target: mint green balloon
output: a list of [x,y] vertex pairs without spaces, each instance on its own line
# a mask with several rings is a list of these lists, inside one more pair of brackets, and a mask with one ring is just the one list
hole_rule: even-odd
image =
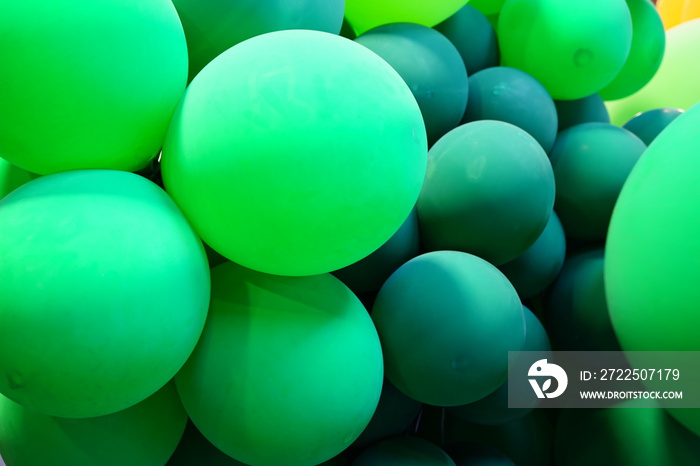
[[377,333],[364,307],[346,286],[330,274],[301,277],[284,277],[259,273],[230,262],[212,268],[212,303],[206,326],[195,352],[176,377],[176,384],[186,410],[197,428],[213,445],[239,461],[250,464],[313,465],[332,458],[349,446],[362,432],[369,422],[379,400],[383,377],[382,353]]
[[24,184],[36,178],[37,175],[22,169],[8,162],[4,159],[0,157],[0,199],[1,199],[15,189]]
[[201,243],[178,208],[162,189],[144,178],[127,172],[104,170],[78,170],[44,176],[22,186],[0,201],[0,378],[0,393],[18,403],[46,414],[64,417],[89,417],[110,414],[140,402],[166,384],[182,366],[194,348],[204,325],[209,299],[209,271]]
[[87,2],[72,0],[28,0],[3,3],[0,19],[0,48],[2,103],[0,107],[0,156],[28,171],[44,174],[73,169],[103,168],[133,171],[144,167],[159,151],[171,117],[186,84],[187,72],[187,47],[182,27],[175,8],[169,0],[126,1],[122,0],[94,0]]
[[102,465],[107,466],[162,466],[174,452],[185,428],[187,416],[178,397],[174,384],[170,383],[145,400],[125,410],[109,415],[85,419],[71,419],[54,417],[23,407],[0,395],[0,452],[8,463],[13,466],[59,465],[86,466]]
[[597,92],[610,83],[621,70],[629,54],[632,41],[632,23],[629,10],[624,0],[507,0],[502,7],[498,22],[499,43],[503,66],[518,68],[533,76],[544,85],[554,99],[563,100],[579,99]]
[[425,129],[419,107],[405,82],[388,64],[368,49],[347,39],[323,32],[295,30],[269,33],[238,44],[210,63],[191,83],[174,116],[163,151],[162,170],[165,185],[207,245],[231,260],[256,270],[283,275],[309,275],[332,271],[349,265],[375,251],[397,231],[415,204],[425,175],[427,148]]

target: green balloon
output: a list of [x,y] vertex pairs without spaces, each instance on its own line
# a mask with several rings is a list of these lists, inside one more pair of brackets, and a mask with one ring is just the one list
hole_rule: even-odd
[[545,88],[533,77],[518,69],[506,67],[493,67],[481,71],[471,76],[469,80],[469,101],[464,115],[463,122],[467,122],[479,120],[494,120],[503,121],[514,125],[526,131],[541,145],[545,152],[549,152],[556,138],[558,125],[556,108],[551,97]]
[[485,68],[497,66],[499,62],[499,55],[497,38],[494,28],[485,16],[480,11],[469,5],[465,5],[459,11],[443,22],[433,27],[450,40],[458,50],[463,60],[469,76]]
[[165,192],[144,178],[127,172],[103,170],[79,170],[44,176],[22,186],[0,201],[0,379],[0,393],[22,405],[52,415],[64,417],[91,417],[113,413],[142,401],[167,383],[183,365],[195,346],[204,325],[209,301],[209,273],[204,250],[185,218]]
[[189,59],[189,80],[193,79],[200,70],[217,56],[229,48],[247,39],[269,32],[290,29],[307,29],[323,31],[335,34],[340,33],[344,11],[344,0],[305,0],[290,2],[286,0],[241,0],[231,1],[209,0],[172,0],[181,19],[187,40]]
[[20,186],[36,178],[38,175],[32,173],[22,169],[8,162],[4,159],[0,157],[0,200],[2,198]]
[[468,0],[436,0],[429,2],[421,0],[345,0],[345,16],[356,32],[359,35],[375,27],[391,23],[407,22],[419,24],[431,27],[443,21],[455,13],[466,4]]
[[245,466],[245,464],[234,459],[224,453],[212,445],[197,429],[192,422],[188,422],[181,440],[172,456],[167,462],[166,466],[191,466],[195,465],[218,466]]
[[478,10],[485,15],[495,15],[499,14],[506,0],[469,0],[468,4]]
[[475,443],[467,442],[453,445],[446,450],[450,456],[455,462],[456,466],[516,466],[514,462],[506,455],[500,451],[492,447]]
[[632,41],[629,55],[621,70],[613,80],[599,92],[602,98],[609,100],[619,99],[630,95],[638,91],[648,83],[657,71],[663,58],[665,45],[665,31],[660,15],[654,4],[647,0],[626,0],[631,15],[632,25]]
[[590,96],[574,100],[555,100],[555,106],[557,110],[559,127],[557,128],[561,131],[575,125],[592,122],[610,123],[610,116],[603,100],[598,93]]
[[525,340],[525,318],[516,292],[504,276],[491,264],[473,255],[455,251],[437,251],[416,257],[399,268],[384,284],[373,306],[372,317],[377,328],[384,352],[387,378],[405,394],[419,401],[440,406],[458,406],[478,400],[492,392],[507,378],[508,351],[519,351]]
[[404,466],[455,466],[454,462],[444,451],[434,444],[424,439],[417,437],[394,437],[394,438],[380,442],[370,447],[358,456],[352,464],[352,466],[385,466],[389,465]]
[[0,17],[0,61],[3,67],[0,80],[3,97],[0,107],[0,156],[28,171],[44,174],[73,169],[104,168],[133,171],[144,167],[159,151],[171,117],[186,84],[187,66],[187,49],[184,34],[176,10],[169,0],[130,1],[116,0],[98,0],[87,2],[71,0],[28,0],[4,3]]
[[212,269],[212,302],[207,323],[197,348],[176,378],[177,387],[186,410],[197,427],[210,442],[225,453],[244,463],[301,465],[318,463],[333,457],[349,446],[367,426],[378,403],[383,377],[382,353],[377,334],[364,307],[348,288],[330,274],[302,277],[283,277],[259,273],[229,262]]
[[565,100],[579,99],[597,92],[611,82],[622,68],[629,54],[632,40],[632,23],[629,10],[624,0],[507,0],[501,10],[498,23],[499,42],[502,60],[502,65],[521,69],[535,77],[550,93],[554,99]]
[[430,27],[409,23],[396,23],[378,27],[359,36],[355,41],[373,51],[390,64],[401,76],[411,90],[420,108],[425,123],[429,144],[433,143],[450,130],[459,125],[465,110],[469,93],[468,87],[469,81],[464,63],[458,50],[445,36]]
[[552,283],[559,273],[563,265],[566,254],[566,240],[563,228],[557,214],[552,212],[545,228],[536,241],[523,253],[513,260],[499,266],[499,268],[514,286],[521,299],[528,299],[542,292]]
[[13,466],[59,465],[85,466],[104,465],[162,466],[174,452],[185,428],[187,416],[178,397],[174,384],[169,383],[160,390],[145,400],[125,410],[108,415],[86,419],[71,419],[54,417],[23,407],[0,394],[0,451],[7,462]]
[[683,113],[684,110],[665,108],[646,111],[636,116],[626,123],[623,127],[637,136],[648,146],[672,121]]
[[581,240],[598,241],[605,238],[614,206],[621,189],[632,169],[646,149],[646,145],[636,136],[623,128],[603,123],[587,123],[572,127],[560,133],[550,155],[557,187],[555,209],[569,238]]
[[427,176],[417,204],[422,243],[429,250],[459,250],[477,255],[497,265],[514,259],[532,245],[544,229],[552,210],[555,195],[554,178],[550,161],[537,141],[524,131],[510,124],[497,121],[478,121],[463,125],[451,131],[432,147],[429,154]]
[[337,270],[363,258],[382,245],[397,231],[415,204],[425,175],[427,145],[424,126],[418,105],[401,77],[380,57],[353,41],[323,32],[298,30],[267,33],[236,45],[210,63],[189,86],[173,118],[163,152],[162,165],[164,184],[205,242],[222,255],[249,268],[282,275],[309,275]]

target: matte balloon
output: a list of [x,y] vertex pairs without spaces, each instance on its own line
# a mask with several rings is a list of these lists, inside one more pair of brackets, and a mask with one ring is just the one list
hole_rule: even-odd
[[647,111],[636,116],[626,123],[623,127],[637,136],[648,146],[672,121],[683,113],[681,109],[661,108]]
[[533,77],[518,69],[506,67],[493,67],[481,71],[469,77],[469,98],[463,121],[468,122],[479,120],[496,120],[510,123],[526,131],[541,145],[545,152],[549,152],[556,138],[558,123],[557,111],[554,102],[545,88]]
[[109,414],[126,408],[145,399],[167,383],[183,365],[194,348],[204,326],[209,300],[209,271],[202,244],[174,203],[163,190],[144,178],[127,172],[103,170],[79,170],[44,176],[22,186],[0,201],[0,393],[25,406],[48,414],[65,417],[88,417]]
[[189,77],[190,81],[209,62],[229,48],[247,39],[269,32],[290,29],[307,29],[323,31],[335,34],[340,33],[344,11],[345,0],[304,0],[291,2],[283,0],[239,0],[235,1],[203,0],[172,0],[181,19],[187,40],[189,59]]
[[376,331],[364,307],[346,286],[330,274],[301,277],[284,277],[259,273],[229,262],[212,269],[212,302],[207,323],[197,348],[176,377],[176,384],[185,408],[195,425],[213,445],[239,461],[250,464],[281,464],[294,465],[317,464],[335,456],[350,445],[369,423],[379,400],[383,377],[382,353]]
[[602,98],[609,100],[624,98],[634,93],[643,87],[654,76],[660,65],[664,53],[665,41],[665,31],[657,9],[649,0],[626,0],[631,14],[633,32],[630,53],[621,70],[609,84],[599,91]]
[[444,451],[434,444],[424,439],[417,437],[394,437],[394,438],[380,442],[370,447],[359,455],[352,464],[354,466],[380,466],[391,465],[414,466],[422,466],[428,464],[432,466],[455,466],[454,462]]
[[476,401],[494,391],[507,377],[507,352],[520,350],[525,340],[525,320],[521,304],[513,287],[495,267],[477,256],[455,251],[437,251],[416,257],[399,268],[384,284],[373,306],[372,317],[380,337],[384,352],[387,378],[404,393],[421,402],[442,406],[456,406]]
[[572,127],[560,133],[550,155],[557,187],[555,209],[569,238],[583,240],[601,240],[605,238],[615,202],[624,183],[634,166],[646,149],[646,145],[636,136],[623,128],[603,123],[588,123]]
[[632,24],[629,10],[624,0],[571,0],[564,2],[557,0],[507,0],[500,13],[498,26],[502,65],[521,69],[539,80],[555,99],[569,100],[582,98],[597,92],[610,83],[621,70],[629,54],[632,40]]
[[83,419],[70,419],[54,417],[23,407],[0,394],[0,451],[7,462],[14,466],[59,465],[92,466],[96,465],[115,466],[129,465],[140,466],[162,466],[174,452],[185,428],[187,416],[178,397],[174,384],[170,383],[149,398],[125,410],[105,416]]
[[359,35],[375,27],[391,23],[407,22],[419,24],[431,27],[441,22],[451,16],[467,3],[467,0],[436,0],[429,3],[419,0],[345,0],[345,16],[356,32]]
[[85,3],[71,0],[4,2],[0,19],[0,60],[3,64],[0,83],[3,95],[0,110],[0,156],[28,171],[44,174],[73,169],[96,168],[135,170],[142,168],[158,153],[174,110],[186,84],[187,72],[187,47],[181,23],[171,2],[167,0],[152,0],[140,2],[115,0],[98,0]]
[[2,198],[20,186],[36,178],[37,175],[22,169],[8,162],[4,159],[0,157],[0,200]]
[[561,131],[575,125],[585,123],[593,122],[610,123],[610,116],[603,100],[597,93],[590,96],[574,100],[555,100],[555,106],[557,110],[559,127],[557,128]]
[[458,50],[445,36],[433,29],[422,25],[406,23],[399,23],[376,27],[354,40],[376,53],[390,64],[401,76],[411,90],[420,108],[425,124],[429,143],[433,143],[447,132],[458,125],[464,113],[469,93],[466,68]]
[[530,247],[544,230],[554,204],[554,178],[550,162],[538,142],[524,131],[510,124],[497,121],[477,121],[460,126],[441,138],[430,150],[427,175],[417,206],[422,242],[428,250],[453,249],[475,254],[497,265],[510,261]]
[[341,37],[322,32],[297,30],[268,33],[238,44],[212,61],[191,83],[174,116],[163,151],[162,164],[164,184],[205,242],[224,256],[247,267],[280,275],[309,275],[332,271],[349,265],[375,251],[397,231],[415,204],[425,175],[427,148],[424,124],[416,101],[401,77],[386,62],[365,47]]

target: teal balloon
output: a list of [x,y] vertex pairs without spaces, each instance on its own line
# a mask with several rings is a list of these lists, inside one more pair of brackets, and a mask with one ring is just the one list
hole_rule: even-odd
[[560,133],[550,155],[557,187],[555,209],[561,221],[567,236],[573,239],[592,241],[599,241],[605,238],[615,203],[625,181],[647,146],[636,136],[623,128],[603,123],[588,123],[572,127]]
[[0,157],[0,200],[2,198],[20,186],[38,177],[39,176],[18,167],[10,163],[4,159]]
[[545,228],[553,207],[555,194],[554,177],[549,159],[537,141],[524,131],[508,123],[496,121],[477,121],[460,126],[446,135],[432,147],[429,153],[427,174],[417,205],[422,243],[427,250],[457,250],[477,255],[497,265],[513,260],[533,244]]
[[443,35],[430,27],[411,23],[394,23],[375,28],[359,36],[355,41],[377,54],[387,62],[399,73],[411,90],[420,108],[425,124],[429,143],[433,143],[446,133],[458,125],[464,113],[469,93],[467,72],[463,61],[457,48]]
[[475,443],[467,442],[450,446],[446,451],[455,462],[456,466],[516,466],[516,464],[504,453],[492,447]]
[[299,0],[292,2],[284,0],[241,0],[231,1],[209,0],[172,0],[181,19],[187,41],[189,60],[189,79],[192,80],[197,73],[216,57],[231,47],[243,41],[259,35],[271,32],[290,29],[302,29],[317,30],[335,34],[339,33],[343,22],[344,0]]
[[604,123],[610,123],[610,116],[603,100],[599,94],[592,94],[584,98],[573,100],[556,100],[554,101],[558,116],[558,130],[562,131],[568,128],[579,124],[595,122]]
[[457,406],[478,400],[494,391],[506,379],[508,351],[520,350],[525,340],[525,321],[522,306],[513,287],[495,267],[477,256],[455,251],[436,251],[418,256],[400,267],[383,285],[373,306],[372,316],[381,340],[388,379],[405,394],[421,402],[442,406]]
[[183,365],[196,345],[205,323],[210,293],[209,269],[202,245],[182,213],[162,189],[140,176],[127,172],[104,170],[75,170],[41,177],[23,185],[0,201],[0,388],[0,393],[18,403],[46,414],[64,417],[93,417],[120,411],[143,400],[165,385]]
[[9,466],[63,465],[86,466],[102,465],[109,466],[162,466],[174,452],[182,436],[187,420],[187,416],[178,397],[174,384],[170,383],[147,399],[125,410],[105,416],[82,419],[72,419],[53,417],[21,406],[0,394],[0,453]]
[[531,298],[545,290],[554,280],[558,275],[563,265],[567,250],[567,245],[564,230],[556,213],[552,212],[545,228],[536,241],[523,253],[513,260],[499,266],[499,268],[514,286],[522,300]]
[[242,463],[302,465],[316,464],[332,458],[348,447],[364,430],[377,407],[383,379],[382,352],[377,333],[365,308],[346,286],[330,274],[301,277],[288,277],[262,274],[228,261],[212,269],[212,301],[206,326],[195,351],[175,378],[179,393],[187,412],[197,428],[217,448]]
[[454,462],[444,451],[434,444],[424,439],[417,437],[394,437],[394,438],[380,442],[368,448],[359,455],[352,464],[352,466],[384,466],[388,465],[417,466],[431,465],[432,466],[455,466]]
[[555,140],[558,126],[557,112],[553,100],[545,88],[533,77],[518,69],[506,67],[491,67],[470,76],[469,83],[469,102],[462,122],[467,122],[479,120],[496,120],[510,123],[526,131],[541,145],[545,152],[549,152]]
[[498,44],[495,29],[486,17],[479,10],[468,4],[452,16],[433,28],[449,39],[456,47],[462,58],[469,76],[483,69],[496,66],[499,62]]
[[683,113],[682,109],[662,108],[647,111],[637,115],[625,123],[623,127],[637,136],[648,146],[670,123]]

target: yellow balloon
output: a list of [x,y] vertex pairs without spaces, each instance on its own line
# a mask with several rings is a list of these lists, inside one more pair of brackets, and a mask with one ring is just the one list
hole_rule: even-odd
[[684,22],[699,18],[700,18],[700,0],[685,0],[685,2],[681,12],[681,22]]
[[681,23],[681,14],[686,1],[687,0],[658,0],[656,4],[658,10],[663,22],[665,30],[667,30]]

